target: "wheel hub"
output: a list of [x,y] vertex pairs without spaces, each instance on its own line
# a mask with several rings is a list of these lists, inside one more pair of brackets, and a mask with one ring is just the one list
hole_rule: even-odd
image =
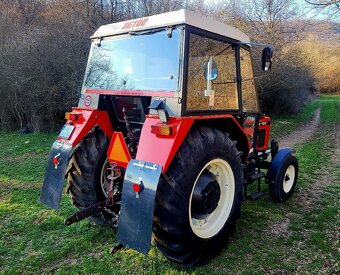
[[232,168],[227,161],[217,158],[208,162],[201,170],[197,177],[192,190],[189,203],[189,220],[191,228],[198,237],[206,239],[216,235],[223,227],[229,216],[233,206],[235,191],[235,180]]
[[220,197],[220,189],[218,184],[217,181],[211,181],[202,192],[202,199],[204,207],[207,213],[208,214],[212,213],[216,208],[218,204]]
[[221,193],[220,192],[220,187],[213,174],[207,171],[205,171],[201,176],[198,181],[194,190],[192,203],[193,209],[193,214],[192,212],[193,217],[197,218],[201,218],[208,214],[210,214],[217,208]]

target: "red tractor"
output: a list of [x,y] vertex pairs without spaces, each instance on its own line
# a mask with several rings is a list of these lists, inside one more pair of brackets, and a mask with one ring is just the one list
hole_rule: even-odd
[[[250,42],[249,37],[236,28],[208,19],[185,10],[173,12],[102,26],[91,37],[92,43],[83,86],[78,106],[66,115],[67,122],[52,146],[41,195],[41,201],[54,209],[59,208],[65,176],[68,184],[67,190],[79,211],[65,220],[66,226],[86,218],[98,223],[118,227],[118,244],[112,252],[123,246],[129,247],[145,254],[149,251],[152,241],[167,258],[187,266],[203,264],[227,244],[229,235],[234,231],[242,200],[260,198],[264,193],[261,189],[260,179],[264,178],[269,187],[269,192],[274,201],[285,201],[293,194],[298,174],[298,164],[289,147],[279,150],[277,142],[272,140],[269,149],[270,118],[260,113],[254,82],[251,48],[255,44]],[[262,54],[262,70],[269,71],[272,59],[272,48],[265,45]],[[248,195],[247,186],[254,182],[258,184],[258,191]]]

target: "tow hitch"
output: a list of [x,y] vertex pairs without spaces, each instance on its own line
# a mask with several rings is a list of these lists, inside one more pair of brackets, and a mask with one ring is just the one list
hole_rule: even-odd
[[102,213],[104,211],[112,215],[113,216],[110,222],[110,225],[114,228],[118,227],[119,218],[119,214],[116,214],[114,210],[111,206],[107,205],[107,200],[100,202],[84,209],[79,211],[78,211],[66,219],[64,220],[64,224],[68,226],[72,224],[80,221],[91,216]]
[[68,226],[72,224],[80,221],[84,219],[93,215],[98,214],[104,210],[104,207],[106,207],[106,200],[101,202],[100,202],[89,207],[79,211],[75,213],[71,216],[64,220],[64,224]]
[[114,228],[118,227],[119,217],[119,213],[117,214],[114,208],[115,203],[114,194],[114,190],[115,180],[121,176],[120,169],[116,169],[118,168],[116,163],[110,163],[110,167],[107,169],[112,172],[106,177],[110,180],[110,184],[107,199],[103,201],[90,206],[75,213],[71,216],[64,220],[64,224],[67,226],[80,221],[93,215],[100,214],[104,211],[108,213],[113,216],[110,223]]

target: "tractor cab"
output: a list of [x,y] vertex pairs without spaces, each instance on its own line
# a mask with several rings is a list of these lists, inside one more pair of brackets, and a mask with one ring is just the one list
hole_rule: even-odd
[[[203,264],[225,246],[240,214],[241,202],[245,199],[256,199],[266,194],[261,188],[261,179],[265,180],[271,197],[276,201],[285,201],[293,194],[297,179],[298,165],[290,147],[279,150],[276,140],[269,143],[270,118],[260,113],[254,80],[251,47],[259,44],[251,43],[247,35],[237,29],[186,10],[171,12],[102,26],[92,35],[90,53],[78,105],[66,114],[66,122],[56,141],[52,145],[40,199],[45,204],[55,209],[59,208],[65,177],[68,184],[67,191],[78,211],[64,221],[66,226],[87,218],[99,224],[105,224],[118,229],[118,245],[111,249],[112,254],[125,245],[147,255],[152,241],[168,259],[187,266]],[[272,59],[272,49],[266,45],[262,52],[262,70],[270,70]],[[246,186],[257,181],[257,190],[249,195]]]
[[79,103],[80,108],[109,110],[111,119],[115,118],[114,123],[124,131],[124,108],[133,127],[140,128],[145,119],[145,114],[158,115],[158,111],[150,108],[152,102],[159,100],[163,101],[162,108],[169,117],[182,117],[196,115],[205,115],[233,114],[243,125],[244,113],[258,113],[259,107],[254,82],[250,42],[249,37],[236,28],[211,20],[201,20],[201,16],[186,10],[182,10],[154,16],[102,26],[93,34],[90,53]]

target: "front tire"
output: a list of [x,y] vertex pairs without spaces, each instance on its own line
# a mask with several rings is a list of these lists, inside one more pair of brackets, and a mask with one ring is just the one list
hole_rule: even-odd
[[240,214],[240,206],[242,199],[243,176],[241,165],[240,155],[233,141],[230,140],[227,134],[213,128],[200,128],[191,130],[173,160],[166,173],[162,177],[158,186],[155,209],[154,222],[154,240],[156,245],[166,257],[178,263],[188,266],[192,266],[205,264],[227,244],[228,238],[235,228],[237,219]]
[[273,182],[269,184],[269,192],[273,200],[278,202],[282,202],[287,200],[291,197],[294,192],[298,176],[298,162],[295,156],[288,154],[284,159],[279,169]]

